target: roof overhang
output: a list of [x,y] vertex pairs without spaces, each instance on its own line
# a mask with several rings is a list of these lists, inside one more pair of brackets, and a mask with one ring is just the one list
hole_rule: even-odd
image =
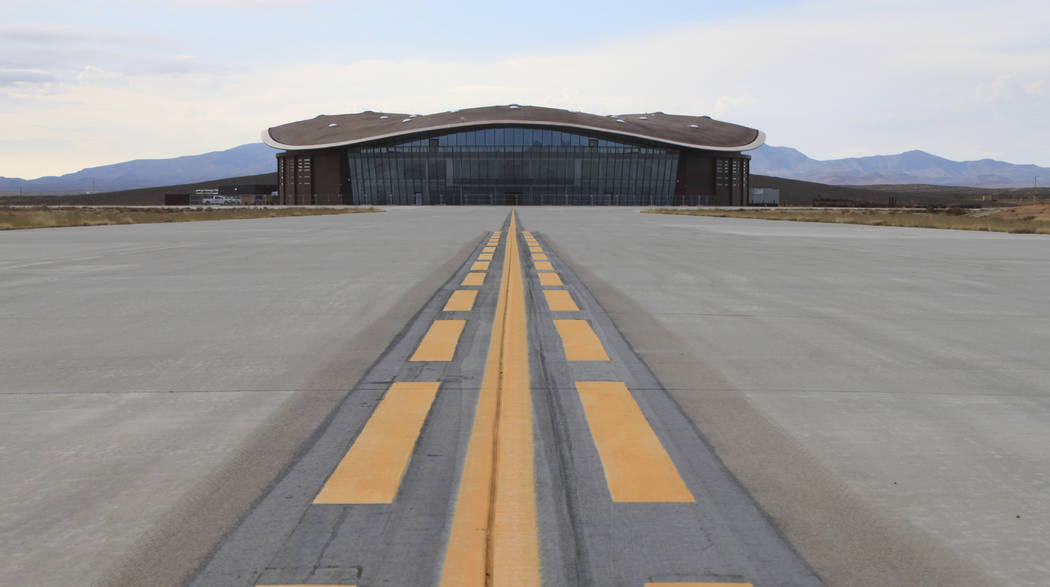
[[566,128],[621,136],[689,149],[731,152],[752,150],[764,144],[765,134],[761,131],[709,118],[655,113],[603,116],[543,107],[509,105],[458,110],[422,116],[365,111],[361,113],[331,116],[324,115],[311,119],[269,128],[262,132],[262,140],[271,147],[287,150],[315,150],[371,143],[404,136],[458,129],[509,125]]

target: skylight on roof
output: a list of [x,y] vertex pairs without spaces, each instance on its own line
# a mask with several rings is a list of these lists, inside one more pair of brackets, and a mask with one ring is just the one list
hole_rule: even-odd
[[624,123],[624,120],[620,119],[616,119],[616,122],[619,123]]
[[517,105],[510,105],[509,108],[512,109],[518,109],[521,107]]
[[638,118],[641,120],[648,120],[648,117],[646,116],[642,116]]
[[378,118],[383,119],[388,119],[391,118],[387,115],[382,115]]
[[413,119],[409,118],[407,118],[402,120],[402,123],[406,123],[411,121]]
[[699,128],[698,125],[694,124],[690,124],[689,127],[692,128]]
[[328,124],[328,126],[329,128],[338,126],[337,123],[332,123]]

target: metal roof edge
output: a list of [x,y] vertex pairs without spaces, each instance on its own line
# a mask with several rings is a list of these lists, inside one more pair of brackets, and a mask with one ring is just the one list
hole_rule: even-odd
[[408,129],[398,132],[372,136],[360,139],[308,145],[290,145],[279,142],[270,135],[270,128],[265,129],[262,133],[263,142],[272,147],[292,151],[323,149],[367,143],[390,138],[432,131],[479,126],[500,125],[569,127],[637,138],[658,143],[694,149],[730,152],[753,150],[765,143],[765,132],[756,129],[757,134],[755,139],[749,143],[738,146],[722,147],[698,144],[693,144],[661,139],[648,135],[613,130],[581,124],[535,121],[507,120],[488,120],[481,122],[468,122],[431,126],[420,129]]

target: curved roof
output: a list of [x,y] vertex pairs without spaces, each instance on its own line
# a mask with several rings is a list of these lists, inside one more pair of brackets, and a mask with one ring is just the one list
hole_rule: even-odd
[[427,115],[416,115],[367,111],[353,114],[321,115],[315,118],[272,127],[262,132],[263,141],[272,147],[288,150],[318,149],[351,145],[426,132],[496,125],[520,125],[547,126],[596,131],[688,148],[721,151],[743,151],[757,148],[763,144],[766,135],[758,130],[701,116],[670,115],[662,112],[605,116],[545,107],[509,105],[457,110]]

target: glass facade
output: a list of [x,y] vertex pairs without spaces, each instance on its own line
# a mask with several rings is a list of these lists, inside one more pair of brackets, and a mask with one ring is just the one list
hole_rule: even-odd
[[408,140],[348,149],[349,175],[354,203],[359,204],[399,205],[435,204],[584,205],[672,205],[678,161],[678,150],[669,148],[543,128],[507,126],[475,129],[436,135],[417,135]]

